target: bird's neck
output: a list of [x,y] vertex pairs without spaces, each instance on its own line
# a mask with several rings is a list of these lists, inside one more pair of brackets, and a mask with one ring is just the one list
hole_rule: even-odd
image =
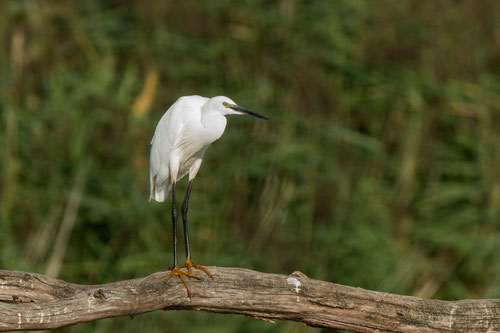
[[217,140],[224,132],[227,120],[221,113],[207,109],[202,108],[201,117],[201,122],[205,129],[207,135],[210,142]]

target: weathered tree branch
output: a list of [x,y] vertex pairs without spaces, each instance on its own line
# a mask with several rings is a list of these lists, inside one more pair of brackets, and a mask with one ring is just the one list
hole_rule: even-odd
[[359,332],[500,332],[500,299],[455,301],[451,302],[377,292],[310,279],[301,273],[293,273],[289,276],[263,273],[245,269],[216,267],[210,269],[213,274],[213,280],[205,276],[201,281],[189,280],[193,298],[188,299],[185,288],[178,279],[171,279],[167,285],[162,282],[166,272],[154,273],[147,277],[99,285],[77,285],[39,274],[16,271],[0,271],[0,330],[19,330],[48,329],[117,316],[134,315],[157,310],[200,310],[221,313],[241,314],[269,321],[276,319],[296,321],[310,326],[346,329]]

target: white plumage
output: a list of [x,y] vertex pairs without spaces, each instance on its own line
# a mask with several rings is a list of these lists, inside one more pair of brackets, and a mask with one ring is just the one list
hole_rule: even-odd
[[164,114],[157,125],[151,144],[150,165],[150,199],[161,202],[165,200],[171,189],[172,183],[181,179],[189,172],[189,181],[195,177],[200,167],[205,152],[209,145],[221,137],[225,129],[226,123],[225,115],[232,114],[250,114],[264,119],[268,119],[256,113],[237,106],[232,100],[224,96],[210,98],[194,95],[179,98]]

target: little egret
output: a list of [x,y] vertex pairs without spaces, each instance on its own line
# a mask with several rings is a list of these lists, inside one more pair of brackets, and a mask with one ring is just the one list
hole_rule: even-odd
[[[227,122],[225,116],[234,114],[238,115],[247,114],[263,119],[269,119],[239,106],[227,97],[223,96],[208,98],[195,95],[181,97],[167,110],[158,123],[151,143],[150,164],[149,174],[150,178],[150,199],[160,202],[164,201],[171,190],[172,192],[173,251],[174,262],[170,273],[165,279],[165,284],[174,274],[180,278],[190,297],[190,290],[182,275],[198,279],[201,277],[190,272],[193,267],[201,270],[211,277],[211,273],[205,267],[192,262],[190,253],[187,218],[188,204],[192,187],[192,183],[201,165],[205,151],[211,144],[222,136]],[[190,174],[187,190],[181,208],[184,232],[184,237],[186,249],[186,260],[183,266],[179,267],[177,257],[177,245],[176,230],[177,214],[175,202],[175,188],[176,182],[182,179],[186,174]],[[180,269],[187,268],[187,272]]]

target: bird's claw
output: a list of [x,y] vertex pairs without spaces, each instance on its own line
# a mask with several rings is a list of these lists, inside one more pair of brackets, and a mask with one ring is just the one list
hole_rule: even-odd
[[[212,275],[205,266],[200,265],[193,263],[191,259],[190,258],[186,258],[186,260],[183,266],[180,267],[182,268],[186,268],[188,269],[188,273],[191,274],[191,271],[193,267],[202,271],[206,274],[213,279],[213,277]],[[198,279],[200,278],[198,275]]]
[[164,283],[167,283],[172,276],[178,276],[185,287],[187,291],[189,297],[191,297],[191,292],[183,276],[184,275],[188,277],[190,277],[195,278],[199,280],[202,278],[194,273],[193,275],[189,269],[188,272],[182,271],[180,266],[176,265],[171,270],[171,271],[168,276],[164,279]]

